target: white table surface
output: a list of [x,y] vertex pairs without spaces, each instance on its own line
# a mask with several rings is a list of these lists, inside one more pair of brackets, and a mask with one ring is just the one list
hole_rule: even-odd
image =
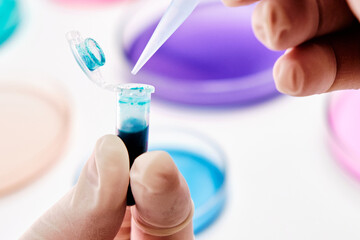
[[[212,226],[196,237],[200,240],[236,239],[259,240],[269,239],[278,240],[320,240],[351,240],[360,239],[360,184],[341,169],[329,153],[326,143],[326,131],[325,110],[327,95],[302,98],[282,97],[253,107],[216,110],[181,107],[154,100],[152,104],[151,125],[158,126],[162,124],[189,127],[203,133],[216,140],[228,155],[228,201],[224,212]],[[115,114],[113,95],[99,89],[88,81],[73,60],[64,35],[69,30],[78,29],[87,36],[91,36],[111,51],[107,55],[117,54],[114,38],[119,21],[128,8],[128,3],[120,3],[102,7],[86,9],[65,7],[50,0],[21,0],[22,23],[12,38],[0,48],[0,73],[16,71],[26,78],[26,74],[30,72],[42,78],[46,75],[64,84],[72,95],[73,109],[73,128],[69,148],[61,159],[46,173],[26,187],[12,194],[0,198],[0,239],[9,240],[18,238],[40,215],[60,198],[71,186],[77,167],[88,157],[97,138],[108,133],[113,133]]]

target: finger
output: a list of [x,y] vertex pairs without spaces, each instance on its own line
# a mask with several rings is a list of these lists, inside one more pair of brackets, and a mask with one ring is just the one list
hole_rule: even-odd
[[278,90],[284,93],[295,96],[304,96],[342,89],[356,89],[360,88],[360,44],[360,29],[357,27],[344,32],[334,35],[329,36],[304,44],[289,51],[277,61],[274,67],[274,78]]
[[223,2],[225,6],[231,7],[235,7],[239,6],[248,5],[258,1],[260,0],[222,0],[222,2]]
[[345,0],[262,0],[255,8],[252,17],[252,23],[255,35],[264,45],[273,50],[281,50],[296,46],[312,38],[336,31],[350,25],[355,19]]
[[23,235],[22,239],[87,239],[91,240],[110,239],[112,240],[116,234],[121,224],[125,212],[126,204],[126,196],[129,179],[129,165],[128,154],[125,146],[121,140],[117,137],[112,135],[107,135],[98,140],[93,154],[88,161],[82,171],[76,186],[57,203],[50,209]]
[[136,206],[132,207],[133,220],[132,225],[131,239],[143,240],[155,240],[159,239],[164,240],[189,240],[194,238],[193,234],[192,221],[193,205],[191,199],[189,190],[185,180],[178,170],[170,155],[164,152],[158,151],[146,153],[137,158],[130,172],[130,180],[133,193],[136,202]]

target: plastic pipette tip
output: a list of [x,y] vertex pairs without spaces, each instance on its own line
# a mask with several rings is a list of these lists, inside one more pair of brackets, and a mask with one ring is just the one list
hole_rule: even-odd
[[[136,75],[138,72],[144,65],[148,60],[144,61],[140,61],[141,57],[140,57],[133,69],[132,68],[131,74]],[[151,57],[147,58],[150,59],[150,58]]]
[[200,0],[172,0],[172,1],[159,23],[150,39],[131,72],[134,76],[155,53],[189,16],[198,4]]

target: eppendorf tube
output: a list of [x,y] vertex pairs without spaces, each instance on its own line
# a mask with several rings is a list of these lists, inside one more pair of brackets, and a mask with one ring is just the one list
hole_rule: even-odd
[[[149,118],[151,95],[154,91],[154,87],[149,85],[141,84],[126,84],[121,86],[120,85],[117,95],[117,136],[120,137],[127,147],[131,167],[136,157],[147,151],[148,143],[149,122]],[[127,205],[130,206],[134,205],[135,203],[131,190],[130,183],[129,185],[127,195]]]
[[[101,88],[117,93],[117,122],[116,126],[117,130],[117,134],[123,141],[127,148],[131,167],[136,157],[147,151],[149,115],[151,95],[154,91],[154,87],[146,84],[120,84],[108,82],[102,76],[100,69],[105,63],[105,57],[104,53],[97,42],[91,38],[83,39],[78,31],[69,31],[66,36],[74,56],[77,62],[87,77]],[[127,199],[127,205],[134,205],[135,203],[129,184]]]

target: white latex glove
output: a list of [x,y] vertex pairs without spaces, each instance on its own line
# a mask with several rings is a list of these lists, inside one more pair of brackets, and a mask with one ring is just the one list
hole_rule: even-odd
[[[65,196],[34,223],[20,239],[49,239],[53,240],[60,239],[74,240],[78,239],[95,240],[129,239],[140,240],[155,240],[159,239],[174,240],[189,240],[194,238],[192,224],[193,205],[190,196],[189,190],[185,180],[168,154],[160,151],[145,153],[136,159],[130,172],[128,155],[125,145],[117,136],[107,135],[98,140],[94,152],[83,169],[77,183]],[[126,207],[126,196],[129,178],[136,205],[131,207]]]

